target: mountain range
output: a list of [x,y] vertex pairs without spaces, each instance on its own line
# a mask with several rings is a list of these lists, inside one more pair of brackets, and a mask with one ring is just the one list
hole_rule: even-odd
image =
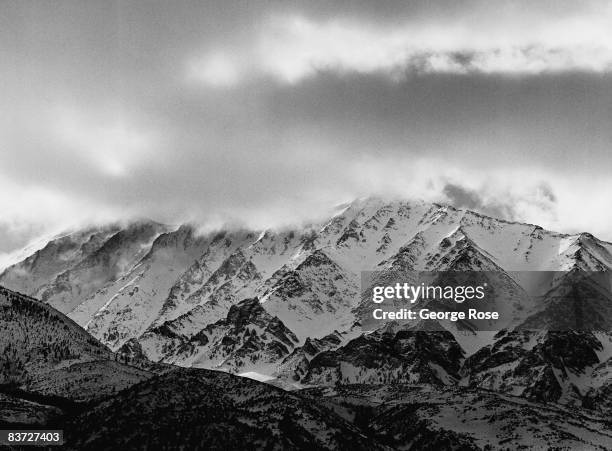
[[[300,447],[310,441],[323,448],[342,449],[361,440],[365,447],[429,449],[478,449],[502,447],[532,432],[546,446],[606,449],[612,441],[607,417],[612,411],[612,299],[607,291],[591,284],[580,284],[576,297],[591,299],[595,307],[583,309],[593,328],[572,328],[567,275],[593,272],[606,274],[612,267],[612,245],[587,233],[567,234],[552,232],[535,225],[512,222],[445,205],[367,198],[338,207],[332,217],[299,227],[271,230],[226,229],[203,232],[195,223],[171,226],[147,220],[88,227],[57,236],[0,274],[2,321],[8,323],[11,339],[2,349],[3,402],[21,423],[51,424],[67,420],[78,433],[68,438],[81,449],[112,448],[113,432],[142,419],[142,410],[165,420],[149,425],[150,439],[159,441],[175,431],[185,443],[213,442],[215,434],[247,437],[261,447]],[[361,271],[493,271],[504,276],[509,292],[518,293],[534,287],[530,275],[545,272],[562,275],[533,302],[507,302],[500,306],[511,319],[502,330],[478,332],[442,322],[436,330],[390,322],[366,329],[363,318],[372,310],[361,292]],[[172,423],[187,421],[206,422],[214,416],[215,398],[228,414],[209,430],[172,430]],[[252,412],[270,412],[266,426],[277,439],[270,441],[256,431],[263,426]],[[173,412],[169,404],[185,405],[187,387],[192,387],[193,410]],[[134,427],[123,444],[127,449],[147,439]],[[103,423],[104,434],[93,434],[93,428]],[[233,373],[268,382],[262,384]],[[290,435],[296,442],[281,442]],[[330,432],[322,439],[321,428]]]

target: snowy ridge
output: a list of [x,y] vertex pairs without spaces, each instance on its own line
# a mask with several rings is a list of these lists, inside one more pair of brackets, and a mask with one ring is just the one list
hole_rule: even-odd
[[[113,350],[138,351],[152,360],[242,373],[250,371],[291,381],[340,381],[359,382],[397,379],[399,367],[407,371],[406,382],[426,376],[445,385],[459,383],[505,390],[504,383],[514,387],[508,392],[528,395],[539,390],[524,384],[521,378],[507,379],[522,359],[536,359],[529,349],[522,350],[523,340],[514,336],[515,359],[509,365],[496,365],[482,353],[509,338],[505,335],[469,334],[450,324],[444,324],[471,364],[482,359],[487,369],[467,369],[461,358],[449,366],[429,357],[417,365],[402,362],[400,366],[368,370],[354,362],[349,352],[354,340],[372,340],[376,335],[361,334],[360,322],[364,307],[359,291],[361,270],[430,270],[557,271],[583,270],[600,271],[612,269],[612,244],[601,241],[587,233],[570,235],[547,231],[535,225],[502,220],[445,205],[366,198],[342,206],[333,217],[320,223],[286,230],[256,230],[230,229],[200,234],[194,224],[171,228],[147,221],[85,230],[60,237],[0,275],[0,283],[42,296],[45,301],[63,311]],[[551,384],[546,395],[563,402],[577,403],[606,384],[583,382],[594,374],[599,381],[607,371],[596,344],[590,348],[596,357],[580,370],[542,361],[537,375],[526,374],[524,380]],[[551,295],[538,305],[519,305],[515,302],[494,306],[511,319],[507,327],[558,324],[560,308]],[[228,325],[228,314],[244,300],[258,297],[262,310],[250,316],[240,330]],[[508,288],[519,300],[521,290],[535,282],[525,275],[523,280],[507,279]],[[282,324],[289,343],[268,332]],[[342,337],[341,343],[321,345],[317,340],[327,340],[335,333]],[[583,342],[575,336],[569,346],[580,350]],[[252,345],[256,357],[253,361],[243,358]],[[335,360],[323,365],[320,360],[335,353]],[[318,342],[316,355],[303,351]],[[610,300],[601,297],[598,306],[605,309]]]

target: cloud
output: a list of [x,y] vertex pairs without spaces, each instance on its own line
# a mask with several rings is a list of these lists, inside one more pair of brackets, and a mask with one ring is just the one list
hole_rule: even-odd
[[373,193],[378,193],[389,198],[414,198],[443,203],[477,211],[487,215],[508,220],[539,225],[549,230],[570,233],[589,231],[604,240],[611,241],[610,226],[612,219],[612,211],[604,207],[607,203],[607,194],[612,188],[612,182],[606,174],[560,174],[544,168],[491,168],[486,171],[464,164],[447,165],[444,160],[432,156],[400,161],[388,158],[367,158],[354,165],[351,169],[354,192],[361,196]]
[[448,23],[442,20],[422,22],[407,19],[403,24],[383,25],[362,20],[339,18],[318,20],[297,14],[274,14],[260,26],[255,36],[236,46],[233,51],[239,57],[232,61],[218,52],[213,52],[199,61],[197,71],[203,81],[214,86],[235,84],[241,78],[268,75],[287,83],[293,83],[326,71],[341,73],[383,73],[394,79],[404,79],[406,72],[437,73],[534,74],[569,71],[608,72],[612,67],[612,6],[600,10],[567,17],[550,18],[525,25],[519,16],[501,23],[483,17],[479,23],[473,18]]
[[440,1],[297,0],[260,2],[134,2],[79,2],[68,6],[8,2],[0,19],[3,64],[0,71],[4,112],[0,117],[0,241],[14,243],[73,224],[143,215],[170,224],[192,219],[209,224],[236,221],[255,227],[277,226],[325,215],[334,204],[372,194],[462,203],[562,231],[588,230],[610,240],[611,213],[607,210],[612,138],[612,74],[610,70],[610,2],[554,0],[539,2]]
[[225,52],[217,51],[200,59],[189,61],[187,67],[188,77],[206,84],[214,88],[225,87],[231,87],[238,83],[243,74],[240,73],[239,65],[232,56]]
[[512,205],[500,203],[496,200],[491,203],[486,202],[480,194],[476,191],[468,189],[456,184],[448,183],[443,189],[442,193],[447,197],[450,204],[458,208],[464,208],[486,214],[490,216],[510,220],[515,219],[515,214],[513,210]]
[[19,250],[35,241],[38,249],[47,243],[41,237],[49,238],[66,230],[92,223],[106,223],[125,217],[125,212],[117,208],[111,208],[102,204],[94,204],[87,196],[83,196],[78,192],[63,193],[44,186],[26,185],[22,183],[16,183],[3,178],[0,182],[0,203],[2,210],[2,215],[0,219],[0,272],[4,266],[26,258]]
[[476,189],[464,186],[459,182],[448,182],[442,189],[444,201],[458,208],[463,208],[482,213],[486,215],[511,221],[528,222],[533,222],[553,228],[557,225],[557,199],[549,183],[533,181],[520,189],[515,186],[498,183],[486,179],[480,181]]
[[87,117],[87,113],[70,108],[62,107],[56,107],[49,112],[45,122],[49,124],[51,139],[56,140],[58,146],[70,153],[76,160],[85,159],[105,173],[114,176],[126,175],[133,166],[146,157],[153,145],[151,133],[146,133],[138,130],[130,124],[120,113],[110,117],[99,116]]

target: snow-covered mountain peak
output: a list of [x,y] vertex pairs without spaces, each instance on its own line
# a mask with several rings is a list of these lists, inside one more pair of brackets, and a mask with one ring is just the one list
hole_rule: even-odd
[[587,233],[570,235],[552,232],[535,225],[509,221],[442,204],[372,197],[355,200],[338,208],[332,217],[312,225],[282,229],[253,230],[232,228],[203,233],[196,223],[170,227],[148,221],[117,224],[74,232],[58,237],[0,275],[0,283],[43,299],[64,312],[114,350],[128,343],[137,343],[153,360],[166,359],[181,363],[179,348],[208,326],[225,319],[232,308],[244,299],[257,298],[271,318],[277,317],[301,342],[322,339],[335,331],[343,334],[353,330],[358,319],[355,308],[360,305],[360,276],[362,271],[458,270],[525,271],[568,271],[574,268],[599,271],[612,268],[612,246]]

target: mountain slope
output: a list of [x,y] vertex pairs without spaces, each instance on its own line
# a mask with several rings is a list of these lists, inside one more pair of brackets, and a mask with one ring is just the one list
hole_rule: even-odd
[[302,341],[308,337],[321,337],[327,335],[335,330],[346,330],[354,323],[355,317],[351,311],[355,307],[359,289],[357,284],[343,270],[339,265],[334,262],[321,250],[316,250],[306,257],[295,269],[282,272],[278,279],[262,297],[262,303],[267,312],[282,319]]
[[102,403],[70,422],[66,428],[68,449],[88,450],[153,448],[158,449],[242,449],[246,444],[253,449],[282,449],[375,450],[384,448],[361,433],[359,429],[330,411],[298,396],[258,382],[217,372],[191,369],[179,369],[151,379],[124,391],[110,400]]
[[147,254],[123,275],[91,296],[87,298],[68,315],[83,326],[90,332],[115,350],[130,338],[141,335],[160,313],[169,291],[178,276],[184,272],[200,255],[209,243],[206,237],[199,236],[192,226],[181,226],[177,230],[163,233],[156,238]]
[[9,394],[15,391],[19,393],[23,391],[44,396],[59,397],[77,401],[88,401],[99,399],[152,376],[150,371],[138,368],[116,361],[118,357],[74,322],[48,305],[34,299],[0,287],[0,326],[3,338],[0,342],[0,384]]
[[[547,231],[537,226],[492,218],[470,211],[437,204],[368,198],[340,206],[332,217],[314,224],[293,229],[260,231],[236,229],[199,233],[196,226],[184,226],[172,230],[148,221],[75,233],[59,238],[24,261],[7,269],[0,277],[9,286],[27,286],[31,293],[40,293],[114,351],[127,344],[155,361],[193,362],[185,357],[181,345],[209,326],[226,318],[232,306],[256,295],[271,318],[277,317],[299,340],[298,346],[310,339],[320,339],[334,332],[355,332],[371,313],[370,301],[360,298],[360,273],[365,270],[394,271],[497,271],[505,275],[515,295],[512,299],[495,299],[494,307],[503,312],[507,322],[502,325],[510,329],[516,326],[550,328],[555,316],[570,317],[568,313],[558,314],[565,306],[543,297],[529,303],[521,290],[533,289],[532,271],[602,270],[612,268],[612,245],[587,234],[568,235]],[[443,324],[470,353],[492,342],[492,336],[465,335],[474,325]],[[611,311],[612,300],[602,296],[596,310]],[[596,322],[604,329],[609,326],[609,319]],[[552,286],[542,285],[540,294],[544,295]]]
[[120,230],[119,225],[111,225],[98,228],[88,228],[61,236],[52,239],[44,246],[21,261],[5,269],[0,275],[0,284],[8,287],[17,292],[35,296],[42,286],[52,283],[57,276],[91,255],[97,250],[113,235]]
[[347,385],[333,388],[320,388],[304,390],[304,394],[331,408],[340,415],[362,426],[365,431],[376,437],[378,441],[395,449],[476,450],[501,449],[561,449],[606,450],[612,441],[612,430],[606,416],[595,416],[584,410],[528,402],[523,399],[480,390],[460,388],[438,388],[427,385]]
[[[239,446],[232,433],[266,447],[348,447],[341,434],[375,447],[381,444],[399,448],[472,449],[531,446],[570,448],[599,449],[609,444],[610,430],[604,416],[612,412],[612,297],[609,290],[612,245],[587,234],[558,234],[533,225],[505,221],[443,205],[365,198],[340,207],[334,216],[318,223],[292,229],[259,231],[236,229],[200,233],[194,224],[171,229],[149,221],[90,229],[58,237],[22,262],[5,270],[0,280],[44,296],[46,303],[3,289],[0,293],[0,324],[11,339],[0,343],[0,402],[22,424],[50,424],[69,415],[76,431],[71,446],[94,449],[117,446],[113,433],[126,435],[122,447],[133,448],[151,438],[192,445],[209,439],[211,446]],[[380,282],[401,271],[437,271],[442,282],[449,283],[458,272],[476,272],[480,278],[494,271],[504,287],[489,296],[487,306],[504,314],[503,331],[478,332],[474,323],[429,322],[365,324],[372,311],[371,298],[361,292],[361,271],[381,270]],[[254,382],[200,370],[200,368],[247,374],[293,390],[311,385],[320,388],[288,394]],[[195,368],[172,371],[165,363]],[[136,424],[144,424],[152,430],[149,438]],[[435,301],[418,305],[434,309]],[[161,418],[158,427],[149,415]],[[53,308],[56,304],[68,317]]]
[[579,331],[503,331],[498,334],[494,343],[481,349],[467,359],[462,370],[466,378],[463,382],[468,385],[524,397],[531,400],[545,402],[560,402],[571,405],[581,405],[584,397],[592,384],[590,375],[600,363],[599,354],[604,348],[599,338],[594,333]]
[[[203,328],[192,335],[183,335],[166,325],[159,326],[143,336],[138,345],[149,354],[154,352],[171,356],[163,360],[164,362],[202,368],[213,368],[231,371],[270,371],[278,361],[288,355],[298,343],[297,337],[285,326],[281,320],[268,314],[256,298],[244,300],[232,306],[225,318]],[[151,346],[156,351],[150,351]]]
[[345,345],[334,350],[321,352],[308,362],[302,383],[308,385],[326,385],[358,383],[370,384],[387,383],[429,383],[437,385],[453,384],[457,379],[463,355],[463,351],[450,332],[434,332],[400,330],[396,332],[382,329],[356,338]]

